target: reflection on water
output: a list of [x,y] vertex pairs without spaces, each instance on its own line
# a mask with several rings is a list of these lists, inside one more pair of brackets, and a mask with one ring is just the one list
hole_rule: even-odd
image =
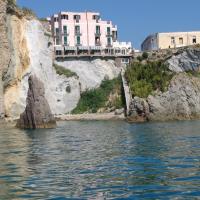
[[172,199],[199,199],[200,194],[199,190],[200,184],[200,121],[193,121],[191,122],[153,123],[145,124],[128,124],[124,122],[61,122],[56,130],[52,130],[23,131],[12,128],[1,128],[0,133],[0,199],[74,199]]

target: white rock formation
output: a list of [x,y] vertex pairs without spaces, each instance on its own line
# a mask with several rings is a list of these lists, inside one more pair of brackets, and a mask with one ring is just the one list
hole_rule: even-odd
[[91,61],[87,59],[82,59],[80,60],[69,60],[62,62],[55,62],[59,65],[64,67],[65,68],[75,72],[79,77],[81,85],[81,91],[85,91],[86,89],[90,89],[94,88],[99,87],[101,83],[105,78],[110,79],[112,79],[118,76],[120,72],[120,68],[116,67],[114,61],[112,60],[92,59]]
[[[41,24],[38,20],[32,20],[30,21],[26,20],[20,21],[15,17],[11,17],[11,25],[13,41],[15,41],[15,47],[13,50],[13,66],[9,69],[7,74],[15,73],[11,79],[12,84],[9,84],[6,90],[5,95],[5,103],[6,115],[12,117],[18,117],[20,113],[25,109],[25,104],[28,88],[28,77],[32,74],[36,74],[39,79],[44,83],[45,89],[45,94],[48,101],[51,109],[54,114],[66,113],[72,110],[76,105],[79,100],[80,96],[79,79],[78,81],[76,77],[68,78],[64,76],[59,76],[56,72],[52,66],[53,58],[53,51],[52,40],[50,36],[46,33]],[[24,58],[18,53],[21,41],[25,41],[26,44],[22,47],[25,48],[29,60],[24,64],[28,66],[22,66],[23,60]],[[14,27],[20,24],[22,26],[20,32],[22,39],[16,41],[16,36],[20,34],[15,33],[16,29]],[[65,89],[68,87],[72,88],[70,92]],[[18,26],[18,31],[20,27]]]
[[62,63],[61,62],[57,63],[77,73],[80,78],[74,77],[68,78],[63,75],[58,75],[52,65],[53,63],[53,42],[49,32],[48,33],[37,19],[28,20],[24,18],[20,19],[14,15],[10,15],[7,17],[8,25],[8,32],[10,40],[11,52],[12,56],[11,61],[4,76],[4,82],[5,92],[4,96],[5,102],[5,112],[8,117],[17,118],[25,109],[28,86],[28,77],[35,74],[44,83],[45,91],[45,95],[53,114],[64,114],[73,110],[79,101],[81,92],[87,89],[90,89],[99,86],[104,78],[108,78],[112,79],[118,75],[121,70],[114,65],[114,61],[108,61],[97,59],[92,61],[84,60],[69,60]]

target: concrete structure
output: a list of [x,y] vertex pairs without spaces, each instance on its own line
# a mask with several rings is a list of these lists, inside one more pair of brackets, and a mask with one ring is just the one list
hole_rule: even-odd
[[117,39],[118,37],[117,26],[110,21],[101,20],[100,14],[95,12],[84,12],[80,13],[70,12],[61,12],[47,19],[49,22],[53,37],[54,37],[55,51],[56,57],[62,57],[85,56],[89,55],[94,56],[129,56],[132,52],[132,47],[130,42],[118,42]]
[[147,37],[144,41],[141,46],[142,51],[150,51],[155,50],[172,48],[176,48],[193,45],[196,44],[200,44],[200,30],[198,33],[198,31],[196,32],[180,32],[162,33],[156,33]]

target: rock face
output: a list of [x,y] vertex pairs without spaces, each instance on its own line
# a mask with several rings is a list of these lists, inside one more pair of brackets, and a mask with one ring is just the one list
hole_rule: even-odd
[[40,128],[55,128],[56,124],[54,117],[51,112],[49,105],[46,99],[45,98],[45,91],[43,83],[35,76],[31,75],[28,80],[29,87],[28,91],[27,100],[26,99],[27,103],[25,110],[20,116],[20,118],[17,123],[17,127],[20,128],[26,129],[27,128],[33,129]]
[[200,69],[200,48],[198,47],[186,47],[188,48],[178,50],[175,55],[172,56],[167,62],[169,65],[169,69],[175,72],[193,71],[199,71]]
[[0,64],[0,118],[3,118],[5,113],[4,112],[4,103],[3,90],[3,86],[2,75],[5,68],[7,68],[8,65],[10,61],[10,51],[8,38],[7,31],[6,10],[7,12],[7,1],[3,0],[0,0],[0,42],[0,53],[1,57]]
[[33,19],[19,18],[19,16],[7,14],[7,32],[9,40],[11,57],[9,64],[4,71],[3,77],[4,91],[5,113],[7,117],[16,118],[23,112],[26,105],[26,97],[28,89],[28,79],[31,74],[36,74],[39,79],[43,82],[45,90],[45,96],[53,114],[63,114],[68,113],[74,109],[79,101],[81,92],[93,88],[98,87],[101,83],[101,82],[105,77],[112,78],[116,77],[119,73],[119,68],[117,68],[112,60],[108,61],[98,59],[90,60],[69,60],[57,63],[77,73],[78,77],[67,77],[63,75],[58,75],[53,66],[53,40],[50,33],[44,27],[38,19]]
[[192,119],[200,118],[200,79],[192,76],[190,76],[185,73],[180,73],[175,75],[171,81],[167,92],[158,94],[154,96],[150,95],[147,99],[143,99],[136,97],[133,100],[131,104],[131,110],[129,119],[133,121],[148,121],[146,120],[155,121],[177,120]]
[[90,59],[84,58],[86,59],[81,58],[83,59],[69,59],[62,62],[56,62],[57,64],[62,66],[65,68],[75,72],[79,77],[81,89],[81,92],[85,91],[85,90],[94,88],[99,87],[101,83],[105,78],[110,79],[112,79],[116,77],[120,74],[120,68],[116,67],[114,60],[110,59],[109,60],[99,59]]

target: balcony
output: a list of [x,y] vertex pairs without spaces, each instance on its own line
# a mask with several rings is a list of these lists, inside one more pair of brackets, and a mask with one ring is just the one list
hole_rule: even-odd
[[83,45],[80,43],[76,43],[75,47],[76,46],[78,47],[81,46]]
[[65,46],[69,46],[69,42],[64,42],[63,46],[64,45]]
[[95,32],[95,36],[98,37],[102,36],[101,35],[101,32]]
[[75,31],[75,35],[77,36],[81,36],[83,34],[79,31]]
[[110,32],[106,32],[106,37],[112,37],[112,33]]
[[102,45],[101,42],[95,42],[95,46],[101,46]]
[[62,35],[68,36],[69,34],[69,32],[68,31],[64,31],[63,30]]
[[111,44],[107,44],[106,47],[108,48],[112,48],[114,46]]

